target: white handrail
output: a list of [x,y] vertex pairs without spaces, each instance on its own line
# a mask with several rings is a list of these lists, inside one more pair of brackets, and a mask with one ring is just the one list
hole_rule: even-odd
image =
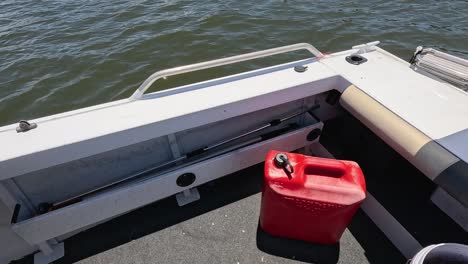
[[132,95],[129,99],[137,100],[141,98],[149,87],[157,80],[161,78],[175,75],[200,70],[245,61],[274,55],[299,50],[307,50],[319,59],[324,55],[312,45],[307,43],[299,43],[297,44],[289,45],[245,54],[239,55],[203,62],[182,66],[176,67],[155,72],[144,81]]

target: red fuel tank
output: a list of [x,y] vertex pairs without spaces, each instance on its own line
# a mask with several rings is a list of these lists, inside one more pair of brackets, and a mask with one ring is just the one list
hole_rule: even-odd
[[313,157],[290,153],[281,152],[272,150],[268,154],[265,162],[263,187],[260,218],[260,225],[263,230],[273,235],[324,244],[330,244],[338,242],[342,234],[350,222],[353,216],[366,196],[366,188],[364,176],[358,164],[354,162]]

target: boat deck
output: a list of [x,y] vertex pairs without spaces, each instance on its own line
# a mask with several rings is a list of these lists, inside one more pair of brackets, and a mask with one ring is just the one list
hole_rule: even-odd
[[177,206],[174,196],[145,207],[84,232],[66,241],[66,256],[56,263],[68,263],[78,261],[82,263],[263,263],[291,263],[300,262],[323,263],[404,263],[405,260],[363,212],[359,212],[338,245],[324,246],[285,239],[274,238],[263,232],[258,225],[263,167],[258,165],[200,187],[201,200],[183,207]]
[[[363,211],[359,210],[338,245],[326,246],[279,238],[274,238],[263,232],[258,225],[263,169],[263,163],[198,187],[202,198],[198,201],[182,207],[178,206],[174,197],[167,198],[111,220],[76,235],[65,240],[65,257],[53,263],[256,263],[293,263],[297,262],[322,263],[405,263],[406,259],[394,246]],[[365,174],[368,189],[375,197],[423,246],[443,242],[468,243],[466,233],[433,204],[429,202],[430,195],[436,186],[421,173],[353,118],[346,116],[326,123],[321,142],[337,158],[356,160],[361,166]],[[17,262],[18,263],[32,263],[32,255]],[[342,130],[345,126],[350,130]]]

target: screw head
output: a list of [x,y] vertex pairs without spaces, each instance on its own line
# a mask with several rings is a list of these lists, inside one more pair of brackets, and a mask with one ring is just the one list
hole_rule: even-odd
[[295,66],[294,69],[295,71],[301,73],[306,71],[308,67],[309,66],[297,65],[299,66]]

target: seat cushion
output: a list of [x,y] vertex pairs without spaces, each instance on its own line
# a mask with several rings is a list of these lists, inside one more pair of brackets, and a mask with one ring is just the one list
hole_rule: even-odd
[[466,207],[468,207],[468,197],[466,189],[468,185],[468,165],[450,152],[416,128],[397,115],[352,84],[343,93],[340,99],[340,104],[348,111],[370,129],[396,151],[432,180],[444,189]]

